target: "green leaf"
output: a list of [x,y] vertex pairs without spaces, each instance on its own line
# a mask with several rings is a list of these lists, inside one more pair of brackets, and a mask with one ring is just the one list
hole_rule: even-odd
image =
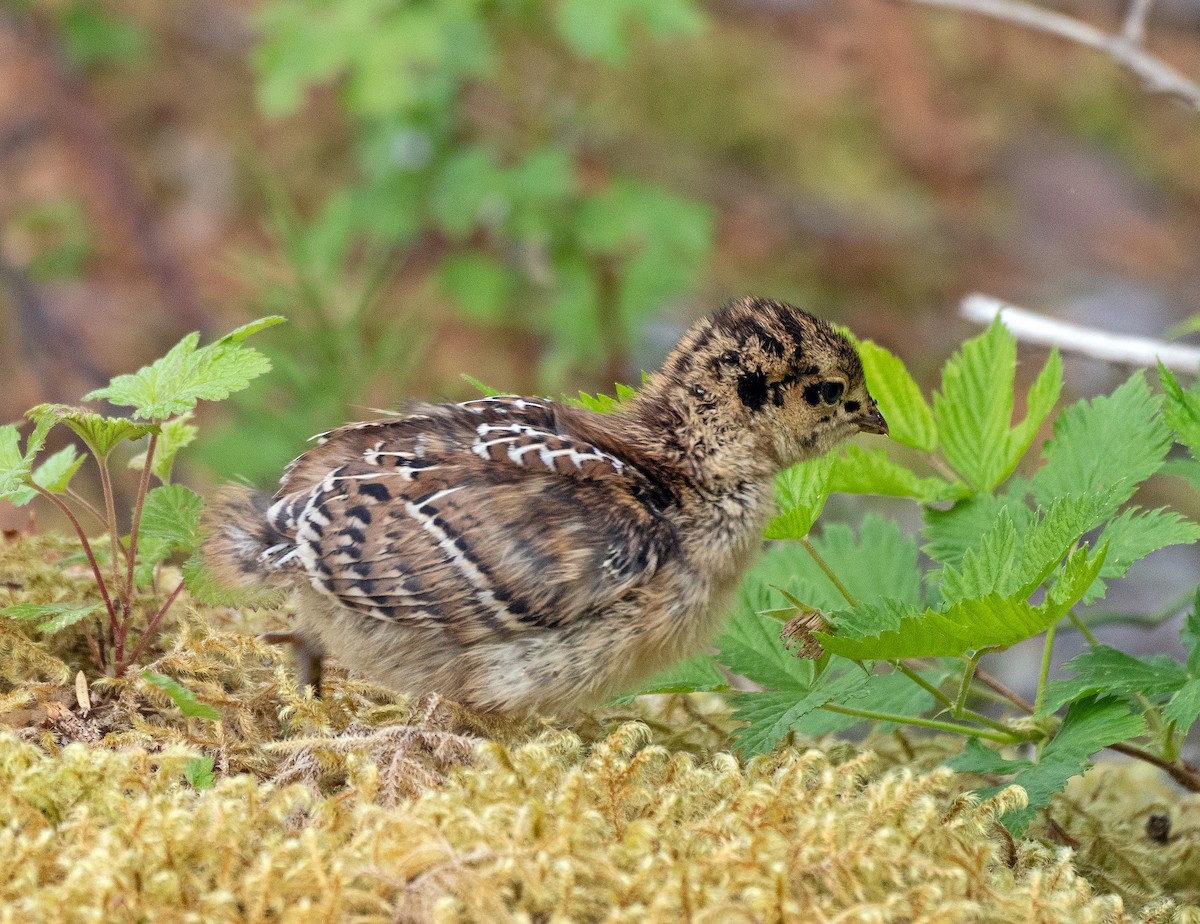
[[1013,386],[1016,362],[1016,342],[998,318],[983,334],[966,342],[947,363],[943,371],[942,388],[934,397],[934,417],[943,452],[956,471],[978,492],[989,492],[1008,476],[1012,469],[1007,448],[1013,405]]
[[[1012,834],[1021,834],[1037,810],[1048,805],[1051,797],[1064,789],[1069,779],[1083,773],[1092,766],[1089,757],[1106,746],[1145,734],[1146,726],[1142,716],[1132,714],[1123,702],[1114,699],[1099,698],[1078,701],[1072,704],[1057,733],[1043,748],[1039,762],[1019,771],[1010,783],[1024,788],[1029,798],[1028,808],[1006,814],[1001,820]],[[984,797],[997,790],[985,790],[979,794]]]
[[813,662],[799,659],[785,647],[780,638],[781,625],[778,621],[758,614],[778,606],[781,595],[767,586],[743,584],[734,613],[716,643],[720,661],[736,673],[770,689],[805,690],[811,685],[814,675]]
[[185,716],[189,718],[201,718],[213,720],[220,720],[220,714],[211,706],[199,701],[193,692],[189,690],[178,681],[168,676],[144,669],[140,676],[145,680],[165,692]]
[[184,768],[184,776],[187,783],[195,790],[200,791],[211,789],[214,785],[214,762],[212,758],[206,755],[189,760]]
[[[870,512],[864,518],[856,535],[846,524],[834,523],[822,527],[821,535],[811,540],[814,548],[856,600],[861,604],[885,598],[916,604],[921,601],[920,575],[916,542],[911,537],[903,535],[895,521]],[[846,604],[845,599],[806,551],[795,549],[793,554],[798,567],[809,583],[828,588],[827,597],[837,602],[831,609],[841,610]],[[863,562],[870,562],[869,569],[862,566]],[[810,601],[819,604],[820,600]]]
[[10,499],[21,496],[26,489],[26,482],[30,475],[30,466],[25,462],[20,449],[20,436],[16,426],[9,424],[0,427],[0,498]]
[[[1020,587],[1012,587],[1018,553],[1018,535],[1009,511],[1003,508],[991,528],[984,533],[978,545],[967,550],[959,567],[948,565],[942,570],[941,596],[945,605],[954,604],[966,598],[982,597],[995,592],[1007,597]],[[1060,553],[1060,557],[1066,553],[1065,547]]]
[[484,395],[488,397],[493,397],[505,394],[499,390],[487,385],[480,380],[464,373],[459,376],[474,387]]
[[1170,721],[1175,723],[1177,732],[1181,737],[1185,736],[1200,715],[1200,678],[1193,677],[1177,690],[1171,699],[1163,709],[1163,716]]
[[135,373],[114,378],[108,386],[89,393],[83,400],[106,400],[113,404],[134,407],[133,417],[158,421],[191,410],[199,400],[222,400],[232,393],[246,388],[252,380],[270,370],[272,364],[261,352],[243,345],[244,339],[255,332],[283,321],[282,316],[262,319],[240,327],[209,346],[198,348],[199,334],[193,333],[186,336],[163,357]]
[[969,738],[961,753],[943,762],[946,767],[961,772],[981,774],[1000,774],[1007,775],[1032,766],[1031,761],[1020,759],[1011,760],[1005,758],[994,749],[984,745],[978,739]]
[[933,413],[915,381],[900,359],[884,348],[867,339],[856,343],[864,371],[869,392],[875,398],[888,425],[890,436],[893,440],[928,453],[935,452],[937,445],[937,432]]
[[764,535],[768,539],[801,539],[805,537],[820,514],[830,491],[829,487],[834,460],[829,455],[797,464],[779,473],[775,482],[777,503],[781,512],[769,522]]
[[709,656],[701,655],[685,659],[648,679],[638,690],[638,695],[664,693],[683,693],[709,691],[719,691],[728,689],[728,682]]
[[[1084,547],[1069,559],[1061,582],[1063,590],[1035,608],[1022,599],[1005,598],[994,592],[980,599],[960,600],[940,611],[929,609],[922,612],[912,605],[885,600],[859,607],[853,614],[857,631],[873,624],[881,628],[873,634],[857,638],[816,633],[817,638],[826,650],[853,660],[884,659],[890,660],[920,657],[954,657],[988,648],[1003,648],[1039,634],[1058,621],[1091,583],[1103,563],[1103,552],[1090,557]],[[843,629],[839,613],[838,629]]]
[[73,431],[98,459],[105,459],[120,442],[139,439],[161,429],[157,423],[140,423],[124,418],[108,417],[84,408],[53,404],[42,404],[31,409],[26,416],[39,421],[61,422]]
[[139,535],[150,540],[160,540],[168,549],[191,550],[197,545],[204,500],[187,488],[177,484],[169,484],[150,490],[145,496]]
[[[191,423],[193,412],[189,411],[162,423],[160,431],[160,436],[156,443],[155,456],[150,469],[163,485],[169,483],[175,459],[179,451],[192,443],[198,434],[198,427]],[[131,458],[128,464],[129,469],[141,470],[145,462],[145,451]]]
[[1016,342],[998,317],[983,334],[967,342],[948,362],[943,372],[942,390],[934,396],[934,416],[943,451],[947,459],[975,490],[982,493],[990,491],[1010,476],[1058,399],[1062,384],[1062,362],[1057,350],[1052,352],[1027,395],[1025,419],[1011,427],[1014,399],[1013,392],[1016,364]]
[[1056,404],[1061,393],[1063,381],[1063,369],[1061,357],[1057,348],[1053,348],[1045,364],[1028,392],[1026,400],[1026,416],[1009,434],[1007,449],[1012,467],[1016,465],[1029,449],[1041,426]]
[[440,282],[443,290],[465,319],[474,323],[495,324],[508,317],[510,304],[515,288],[514,272],[492,257],[482,253],[465,253],[450,257],[441,265]]
[[41,620],[38,626],[39,631],[46,633],[55,633],[82,620],[102,607],[100,602],[88,604],[83,603],[17,604],[0,610],[0,615],[17,620]]
[[1149,696],[1176,691],[1186,683],[1188,678],[1183,666],[1167,656],[1136,658],[1107,646],[1098,646],[1074,657],[1064,665],[1064,669],[1076,672],[1076,677],[1052,681],[1047,685],[1039,715],[1051,715],[1064,705],[1079,699],[1101,693],[1114,694],[1129,694],[1138,693]]
[[867,450],[850,444],[834,462],[829,483],[829,493],[873,494],[913,498],[924,504],[955,498],[967,490],[960,482],[953,484],[938,477],[922,477],[891,459],[884,449]]
[[989,494],[980,494],[957,502],[947,511],[928,506],[922,511],[926,524],[922,532],[927,542],[921,549],[934,561],[947,565],[959,565],[968,550],[978,545],[982,536],[994,525],[1002,511],[1006,511],[1018,530],[1024,529],[1034,515],[1028,508],[1007,498]]
[[1030,488],[1036,500],[1046,506],[1062,494],[1086,495],[1107,492],[1107,506],[1102,512],[1106,519],[1132,496],[1139,484],[1159,469],[1171,444],[1171,434],[1158,412],[1159,403],[1151,393],[1142,373],[1137,372],[1110,395],[1072,404],[1060,414],[1054,425],[1054,437],[1045,447],[1046,464],[1031,478]]
[[869,675],[857,670],[850,670],[806,692],[790,691],[738,694],[731,698],[736,708],[731,718],[748,724],[734,732],[733,738],[736,749],[747,756],[769,752],[788,733],[797,730],[797,724],[815,710],[834,700],[841,702],[856,691],[867,686]]
[[[82,456],[78,456],[76,448],[70,445],[53,454],[32,473],[32,481],[53,494],[65,493],[70,480],[86,459]],[[22,506],[33,500],[38,494],[31,488],[24,488],[9,494],[8,499],[15,506]]]
[[1174,432],[1176,440],[1188,448],[1194,459],[1200,459],[1200,382],[1187,391],[1181,387],[1173,374],[1160,362],[1158,366],[1160,381],[1164,391],[1163,415],[1166,422]]
[[1191,677],[1200,678],[1200,588],[1198,588],[1192,610],[1185,618],[1181,633],[1181,639],[1188,654],[1187,669]]
[[1108,554],[1097,581],[1084,597],[1084,602],[1089,603],[1105,594],[1105,579],[1119,578],[1125,575],[1132,563],[1163,547],[1182,544],[1191,544],[1200,539],[1200,525],[1186,519],[1179,513],[1162,508],[1146,511],[1130,508],[1108,523],[1097,542],[1108,544]]

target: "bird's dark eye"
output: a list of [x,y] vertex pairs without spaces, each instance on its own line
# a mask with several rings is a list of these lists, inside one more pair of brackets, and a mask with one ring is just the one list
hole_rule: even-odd
[[843,395],[845,388],[844,383],[839,381],[824,381],[819,383],[819,394],[822,401],[827,404],[835,404]]

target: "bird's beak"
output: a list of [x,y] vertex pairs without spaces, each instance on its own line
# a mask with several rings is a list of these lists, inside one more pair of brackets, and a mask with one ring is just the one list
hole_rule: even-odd
[[862,432],[883,435],[888,435],[889,431],[887,423],[874,402],[871,402],[869,409],[859,420],[859,430]]

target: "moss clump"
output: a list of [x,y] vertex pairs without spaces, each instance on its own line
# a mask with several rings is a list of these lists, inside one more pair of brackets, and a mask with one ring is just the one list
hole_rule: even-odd
[[380,803],[378,763],[358,761],[342,793],[323,799],[304,786],[274,786],[247,775],[226,776],[212,789],[197,793],[183,782],[184,749],[109,751],[73,744],[54,757],[6,732],[0,739],[0,903],[0,919],[80,921],[143,920],[205,921],[803,921],[820,920],[1048,922],[1130,920],[1116,896],[1097,897],[1071,866],[1070,855],[1025,844],[1014,851],[996,832],[995,816],[1023,798],[1016,789],[983,804],[957,794],[953,773],[880,772],[869,754],[838,765],[821,752],[790,749],[744,766],[724,753],[705,762],[651,744],[646,726],[629,723],[592,748],[568,732],[546,732],[522,746],[480,745],[473,769],[455,771],[443,785],[390,806]]
[[[624,710],[648,723],[596,717],[573,732],[485,720],[436,699],[419,701],[330,672],[322,700],[296,690],[282,652],[250,634],[278,624],[280,612],[246,613],[197,605],[183,597],[146,667],[178,679],[221,719],[185,718],[164,691],[137,676],[92,679],[76,627],[49,637],[0,617],[0,775],[0,924],[30,921],[363,922],[749,921],[1044,922],[1200,921],[1194,910],[1171,902],[1195,901],[1196,805],[1163,790],[1152,804],[1129,803],[1126,782],[1070,792],[1053,809],[1060,844],[1078,840],[1077,851],[1009,840],[995,819],[1024,798],[1013,789],[982,805],[965,793],[975,780],[930,766],[946,751],[940,740],[883,739],[877,756],[838,743],[823,751],[793,746],[744,764],[724,751],[729,717],[716,697],[644,699]],[[86,584],[70,571],[71,549],[57,540],[0,542],[0,573],[12,602],[84,597]],[[216,764],[215,786],[198,791],[186,782],[185,767],[203,753]],[[1143,834],[1147,812],[1170,812],[1174,841],[1149,844]],[[84,669],[83,695],[74,683]]]

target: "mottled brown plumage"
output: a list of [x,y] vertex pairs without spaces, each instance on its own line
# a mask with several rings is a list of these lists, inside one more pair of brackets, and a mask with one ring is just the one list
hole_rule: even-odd
[[601,702],[680,658],[702,651],[719,626],[728,597],[761,545],[761,532],[773,509],[773,476],[782,468],[822,453],[856,432],[887,433],[851,344],[824,322],[786,304],[748,297],[697,323],[628,406],[606,416],[541,399],[499,396],[453,405],[419,405],[402,416],[354,424],[332,431],[290,465],[273,500],[238,490],[216,505],[205,555],[226,581],[294,587],[299,593],[296,631],[273,636],[296,644],[310,679],[319,686],[319,665],[326,652],[377,681],[415,693],[435,692],[482,710],[563,713]]

